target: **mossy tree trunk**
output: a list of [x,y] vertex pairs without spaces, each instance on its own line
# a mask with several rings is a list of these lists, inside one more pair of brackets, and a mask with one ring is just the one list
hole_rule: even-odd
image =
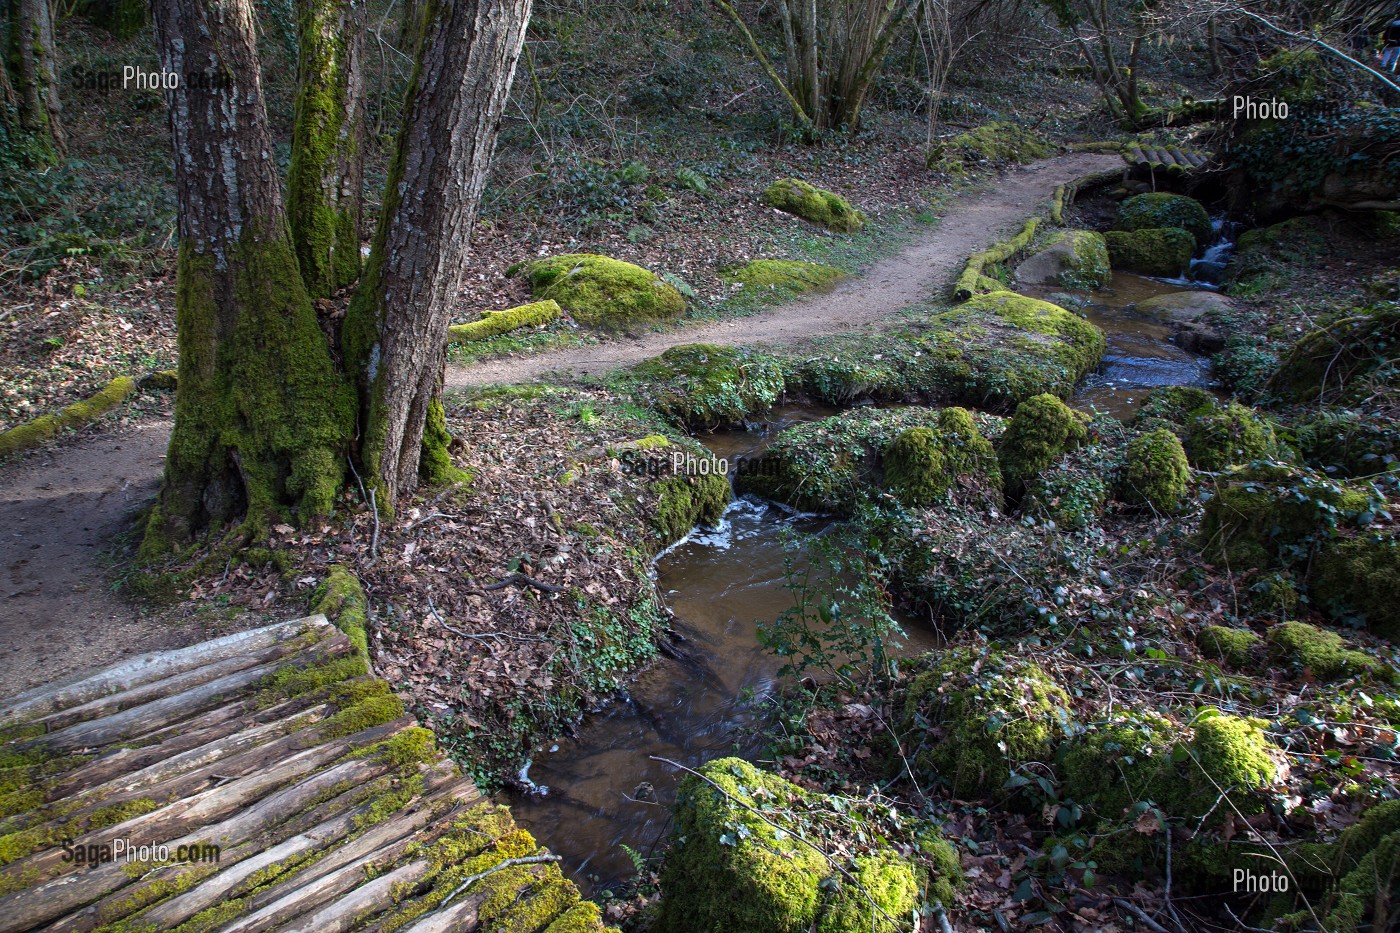
[[14,118],[6,121],[12,136],[9,144],[23,153],[28,161],[37,165],[53,165],[61,161],[66,149],[66,137],[61,116],[52,11],[48,0],[8,0],[8,32],[5,62],[8,84],[13,95]]
[[450,312],[464,273],[472,223],[489,170],[498,127],[524,38],[532,0],[427,0],[419,56],[386,189],[384,204],[364,277],[349,310],[343,334],[344,359],[359,388],[360,462],[380,508],[391,511],[398,495],[414,488],[420,476],[433,483],[453,475],[445,447],[448,441],[440,398]]
[[312,298],[327,297],[358,279],[360,269],[360,227],[363,179],[364,97],[363,53],[366,3],[362,0],[300,0],[297,7],[299,44],[298,85],[288,185],[288,217],[304,283]]
[[[302,519],[328,513],[341,482],[353,417],[353,390],[338,374],[301,278],[287,224],[260,83],[252,0],[155,0],[154,9],[162,67],[180,76],[180,88],[167,93],[174,144],[180,237],[177,296],[179,371],[174,428],[167,455],[163,488],[148,525],[143,552],[149,557],[240,520],[245,534],[256,534],[272,520],[296,511]],[[222,81],[192,80],[213,73]]]

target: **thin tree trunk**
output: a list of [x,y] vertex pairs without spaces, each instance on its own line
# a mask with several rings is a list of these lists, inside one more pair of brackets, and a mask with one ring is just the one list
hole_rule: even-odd
[[288,180],[288,216],[303,280],[312,299],[326,297],[357,280],[360,269],[360,225],[363,181],[364,99],[363,53],[366,3],[362,0],[300,0],[298,7],[299,58],[297,103]]
[[28,137],[28,155],[31,161],[43,165],[57,164],[65,156],[67,139],[61,116],[62,108],[59,97],[52,11],[48,0],[9,0],[9,32],[6,62],[10,82],[17,105],[17,114],[20,131]]
[[336,371],[299,273],[284,211],[260,83],[251,0],[156,0],[154,8],[162,67],[180,76],[179,87],[167,93],[174,142],[180,241],[177,287],[179,374],[174,428],[167,455],[163,488],[147,527],[142,554],[151,558],[243,518],[245,533],[255,534],[294,507],[303,518],[327,514],[340,487],[353,410],[353,394]]
[[[489,170],[498,128],[525,35],[532,0],[427,0],[424,35],[369,264],[347,317],[343,338],[346,360],[360,388],[360,458],[379,507],[392,513],[398,495],[416,487],[421,458],[429,481],[445,480],[450,472],[440,397],[451,303],[458,295],[475,214]],[[423,459],[425,433],[433,447]]]

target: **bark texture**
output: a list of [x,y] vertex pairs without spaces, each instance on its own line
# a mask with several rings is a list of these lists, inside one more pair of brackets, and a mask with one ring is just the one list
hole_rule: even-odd
[[150,557],[245,517],[251,533],[295,507],[303,517],[328,513],[339,486],[353,413],[353,395],[337,373],[300,276],[285,217],[259,78],[251,0],[157,0],[154,9],[162,67],[181,76],[178,89],[167,93],[174,144],[180,239],[177,293],[179,372],[174,428],[167,457],[162,492],[148,525],[144,552]]
[[391,510],[398,495],[416,487],[425,435],[433,447],[422,461],[431,482],[447,478],[446,433],[439,402],[451,305],[459,292],[475,213],[489,170],[499,124],[522,45],[531,7],[531,0],[478,0],[474,2],[429,1],[424,12],[424,34],[373,247],[360,288],[348,313],[343,336],[346,363],[359,385],[360,458],[381,509]]
[[298,5],[299,58],[296,109],[288,183],[288,216],[304,283],[312,298],[326,297],[357,280],[360,269],[360,227],[363,179],[364,99],[363,50],[366,6],[364,0],[302,0]]
[[24,139],[11,139],[11,144],[19,144],[33,163],[40,164],[56,164],[66,152],[66,137],[61,116],[62,108],[59,97],[52,11],[48,0],[8,0],[9,30],[6,57],[7,83],[13,94],[17,127],[13,127]]

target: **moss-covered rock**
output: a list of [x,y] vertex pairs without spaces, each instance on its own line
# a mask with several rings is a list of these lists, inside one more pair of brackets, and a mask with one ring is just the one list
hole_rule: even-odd
[[[896,409],[860,409],[786,429],[769,445],[758,468],[739,472],[735,481],[739,492],[756,494],[808,511],[849,515],[861,498],[879,491],[882,454],[886,456],[884,480],[899,495],[911,495],[910,504],[931,504],[952,494],[994,506],[1000,503],[1001,478],[988,442],[965,410],[909,407]],[[925,476],[912,457],[904,463],[897,452],[892,477],[888,454],[896,439],[912,429],[925,429],[931,434],[939,469]],[[997,420],[989,416],[978,416],[984,420]]]
[[500,311],[485,311],[480,319],[464,324],[449,326],[449,343],[465,343],[483,340],[526,326],[537,326],[551,322],[561,315],[560,305],[552,298]]
[[1196,248],[1196,239],[1186,230],[1174,228],[1149,228],[1130,231],[1109,231],[1103,235],[1112,268],[1142,275],[1175,278],[1187,271]]
[[946,781],[954,795],[967,798],[999,791],[1007,784],[1013,768],[1034,761],[1049,761],[1057,742],[1067,734],[1072,720],[1068,696],[1041,667],[1029,661],[977,646],[961,646],[928,656],[933,666],[912,678],[898,703],[900,708],[899,733],[905,746],[904,755],[920,782]]
[[762,197],[765,203],[787,213],[793,214],[818,225],[841,232],[856,232],[864,226],[865,217],[844,198],[834,193],[817,188],[806,182],[793,178],[776,180],[765,190]]
[[1208,657],[1225,661],[1237,668],[1248,666],[1257,650],[1263,643],[1263,639],[1251,630],[1242,628],[1232,628],[1214,624],[1203,627],[1197,638],[1197,644]]
[[1050,466],[1064,453],[1077,447],[1087,439],[1086,417],[1071,409],[1053,395],[1042,394],[1019,404],[1009,423],[997,451],[1008,495],[1014,500],[1022,496],[1029,481]]
[[780,363],[768,355],[744,349],[705,344],[689,344],[670,348],[659,357],[640,363],[618,378],[637,396],[640,404],[647,404],[678,425],[694,430],[705,430],[742,421],[747,416],[769,409],[784,390],[784,376]]
[[1212,393],[1199,387],[1177,386],[1167,386],[1152,390],[1144,400],[1143,404],[1130,421],[1131,426],[1144,431],[1150,430],[1165,424],[1180,432],[1193,415],[1213,412],[1219,405],[1219,401]]
[[1072,289],[1085,289],[1098,288],[1107,284],[1111,273],[1106,242],[1101,234],[1091,231],[1074,230],[1055,233],[1041,249],[1016,266],[1016,277],[1019,282],[1043,286],[1056,285]]
[[662,900],[654,928],[659,933],[691,933],[700,929],[714,933],[896,933],[919,904],[927,872],[888,848],[870,848],[854,857],[851,866],[829,859],[806,840],[825,838],[809,825],[813,815],[825,809],[823,798],[734,757],[711,762],[681,783],[675,808],[675,840],[661,877]]
[[1351,410],[1326,409],[1309,413],[1291,424],[1298,451],[1308,465],[1334,476],[1349,477],[1371,476],[1390,471],[1400,470],[1400,421],[1378,415]]
[[731,486],[718,461],[696,443],[680,445],[690,464],[705,462],[708,468],[706,472],[696,471],[667,476],[658,482],[658,497],[650,521],[661,547],[665,547],[680,540],[698,525],[711,526],[719,522],[731,499]]
[[991,444],[978,430],[971,416],[964,408],[949,408],[939,413],[936,428],[915,427],[904,430],[885,448],[883,462],[885,484],[906,506],[927,507],[944,500],[953,484],[963,477],[983,488],[1000,489],[1002,481],[998,462]]
[[672,320],[685,310],[685,299],[676,288],[649,271],[632,264],[595,254],[565,254],[523,264],[523,269],[530,283],[533,296],[541,301],[553,299],[581,324],[608,330],[627,330]]
[[1027,163],[1049,156],[1054,150],[1054,146],[1033,130],[1008,122],[993,122],[976,128],[951,139],[937,142],[926,153],[926,164],[933,170],[962,174],[969,163]]
[[[1344,830],[1335,842],[1317,852],[1299,871],[1321,864],[1329,867],[1328,877],[1337,879],[1321,901],[1320,910],[1327,930],[1385,930],[1400,927],[1400,900],[1394,893],[1400,889],[1400,801],[1387,801],[1367,809],[1360,822]],[[1314,916],[1314,911],[1305,909],[1293,918],[1280,921],[1285,929],[1304,928]]]
[[1339,634],[1298,621],[1290,621],[1271,627],[1267,635],[1267,640],[1276,658],[1289,662],[1320,680],[1331,680],[1375,672],[1380,664],[1368,654],[1347,648],[1347,643]]
[[742,266],[721,272],[721,278],[731,283],[743,285],[746,290],[767,292],[780,297],[789,297],[811,292],[828,290],[847,276],[842,269],[817,263],[789,260],[754,260]]
[[1124,231],[1135,231],[1147,229],[1180,228],[1191,234],[1197,244],[1204,244],[1213,240],[1213,228],[1208,212],[1198,201],[1185,196],[1159,192],[1138,194],[1120,202],[1117,228]]
[[1347,487],[1307,469],[1263,462],[1230,471],[1218,477],[1216,493],[1207,502],[1198,540],[1207,559],[1227,565],[1233,570],[1304,565],[1321,544],[1333,535],[1338,525],[1348,523],[1369,506],[1372,497],[1367,491]]
[[1382,303],[1312,331],[1300,339],[1282,360],[1268,384],[1268,390],[1285,401],[1317,403],[1362,401],[1380,387],[1394,390],[1396,386],[1396,367],[1392,364],[1400,348],[1400,309],[1392,303]]
[[1232,402],[1224,406],[1195,412],[1187,422],[1184,441],[1185,452],[1191,465],[1198,469],[1214,472],[1233,466],[1247,464],[1255,460],[1278,456],[1280,449],[1275,430],[1270,422],[1248,407]]
[[1400,539],[1393,533],[1363,532],[1355,537],[1330,539],[1322,544],[1315,560],[1310,587],[1315,603],[1338,618],[1359,614],[1372,632],[1400,644]]
[[1161,428],[1136,436],[1128,445],[1125,464],[1118,487],[1119,497],[1129,504],[1146,506],[1158,512],[1170,514],[1178,510],[1185,496],[1190,479],[1190,471],[1186,452],[1180,440],[1168,429]]
[[1023,512],[1041,515],[1053,521],[1058,527],[1071,530],[1082,530],[1094,524],[1105,512],[1115,480],[1121,469],[1119,452],[1102,445],[1089,445],[1069,452],[1027,481],[1021,504]]

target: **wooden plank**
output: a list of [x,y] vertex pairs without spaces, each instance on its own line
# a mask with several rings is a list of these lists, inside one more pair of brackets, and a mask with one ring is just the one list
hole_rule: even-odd
[[0,727],[37,718],[61,709],[82,704],[107,695],[130,689],[224,659],[248,654],[295,637],[306,631],[321,633],[333,628],[323,615],[314,615],[232,634],[184,648],[143,654],[97,673],[32,689],[7,700],[0,707]]

